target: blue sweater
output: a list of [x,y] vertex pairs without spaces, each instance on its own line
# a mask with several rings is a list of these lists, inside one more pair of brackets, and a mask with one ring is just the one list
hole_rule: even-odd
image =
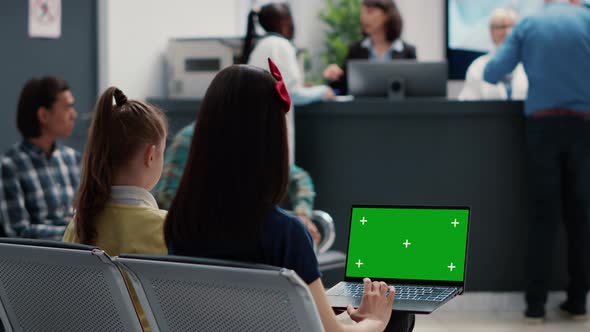
[[484,79],[488,82],[494,84],[501,80],[514,69],[519,62],[523,63],[529,82],[529,88],[528,97],[525,103],[525,111],[527,115],[539,111],[558,108],[586,112],[590,112],[590,10],[565,3],[553,3],[547,5],[541,12],[536,15],[525,18],[513,28],[512,32],[506,39],[497,52],[495,56],[487,65],[484,72]]

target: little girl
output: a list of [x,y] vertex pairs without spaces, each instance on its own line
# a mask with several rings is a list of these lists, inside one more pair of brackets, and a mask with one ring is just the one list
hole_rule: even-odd
[[[91,125],[81,167],[81,177],[80,186],[74,201],[75,216],[64,233],[64,241],[97,246],[113,257],[125,253],[156,254],[166,254],[167,250],[163,237],[163,224],[166,217],[166,211],[160,209],[150,192],[159,180],[163,169],[163,156],[168,127],[165,115],[156,107],[139,101],[128,100],[122,91],[114,87],[110,87],[102,95],[97,103],[94,118]],[[144,331],[151,331],[135,292],[128,282],[131,295]],[[112,105],[114,97],[116,105]]]
[[128,100],[121,90],[111,87],[104,92],[97,103],[94,118],[91,125],[83,158],[80,186],[74,201],[75,215],[64,235],[64,241],[98,246],[113,257],[122,253],[166,254],[167,250],[163,238],[163,224],[167,212],[159,209],[150,191],[160,179],[163,166],[163,155],[167,133],[167,122],[163,113],[157,107],[135,100]]

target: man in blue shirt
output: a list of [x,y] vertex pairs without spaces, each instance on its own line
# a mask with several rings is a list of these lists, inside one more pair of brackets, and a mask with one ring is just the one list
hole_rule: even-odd
[[567,290],[568,299],[560,307],[563,313],[574,319],[586,319],[586,298],[589,286],[590,224],[590,32],[590,11],[580,6],[581,0],[553,0],[538,14],[524,19],[515,27],[495,56],[487,65],[484,74],[484,80],[494,84],[509,74],[519,62],[523,63],[530,85],[525,105],[528,155],[529,160],[530,202],[529,241],[526,266],[528,284],[526,290],[527,309],[524,314],[530,322],[542,322],[545,314],[545,305],[552,268],[551,260],[560,219],[564,220],[568,241],[568,262],[569,282]]

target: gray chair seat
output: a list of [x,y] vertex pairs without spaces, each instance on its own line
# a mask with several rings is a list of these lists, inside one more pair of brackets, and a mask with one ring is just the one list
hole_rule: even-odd
[[17,239],[0,239],[0,318],[7,332],[20,331],[143,331],[121,273],[108,256],[101,250],[88,246],[68,244],[59,242]]
[[152,331],[323,331],[317,308],[309,290],[303,281],[291,270],[261,265],[247,264],[217,260],[167,256],[122,255],[114,260],[131,278]]

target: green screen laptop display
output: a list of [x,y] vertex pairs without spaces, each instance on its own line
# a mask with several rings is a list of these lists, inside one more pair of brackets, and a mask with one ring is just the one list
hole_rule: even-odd
[[366,277],[388,279],[402,279],[448,281],[463,281],[465,265],[469,214],[469,210],[465,208],[450,209],[442,208],[370,207],[353,207],[346,269],[346,277]]

